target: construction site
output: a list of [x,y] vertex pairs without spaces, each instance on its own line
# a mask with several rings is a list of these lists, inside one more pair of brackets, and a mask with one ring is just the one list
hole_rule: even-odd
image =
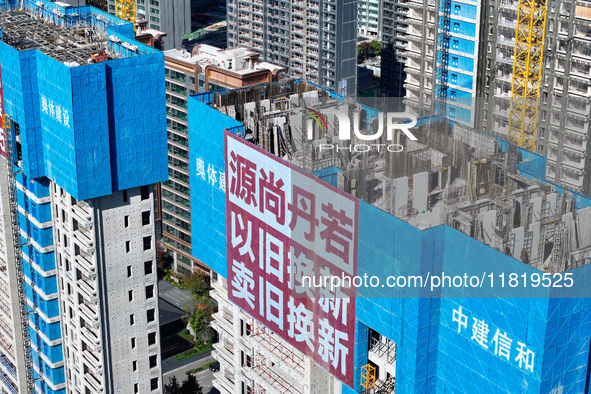
[[[419,141],[412,141],[402,133],[396,137],[404,151],[394,153],[387,150],[386,133],[371,143],[385,145],[381,150],[366,151],[364,141],[354,137],[349,141],[338,141],[338,120],[335,115],[325,114],[326,126],[312,120],[311,109],[324,113],[331,110],[347,112],[351,125],[360,118],[360,132],[367,135],[375,134],[383,121],[378,119],[382,114],[365,106],[303,82],[293,81],[269,85],[262,92],[257,88],[232,91],[218,98],[217,109],[245,124],[244,138],[311,173],[334,166],[340,169],[338,184],[347,192],[420,229],[446,224],[497,250],[545,272],[556,273],[581,266],[591,258],[591,228],[586,225],[591,212],[588,198],[578,193],[562,189],[544,180],[545,158],[496,137],[439,117],[421,118],[413,131]],[[309,132],[315,137],[308,141]]]
[[[146,226],[154,215],[153,184],[167,179],[166,159],[164,61],[162,53],[135,40],[134,25],[90,6],[74,7],[62,2],[40,1],[8,1],[0,3],[0,62],[1,66],[0,105],[2,120],[0,131],[0,214],[0,329],[2,336],[0,343],[0,391],[12,393],[44,393],[61,394],[75,387],[77,392],[150,392],[161,388],[161,378],[155,269],[151,266],[155,257],[155,227]],[[130,278],[132,268],[136,273],[143,272],[136,291],[146,295],[131,301],[126,287],[134,287],[130,282],[120,282],[119,278]],[[137,77],[144,77],[141,96],[150,104],[137,109],[129,98],[135,95]],[[135,338],[130,343],[129,334],[146,337],[145,346],[136,347]],[[134,322],[133,315],[142,310],[146,318]],[[128,218],[117,225],[113,219],[123,217],[122,209]],[[109,345],[126,352],[114,354],[108,350]],[[109,281],[110,292],[101,291]],[[123,271],[115,272],[116,260]],[[118,309],[109,313],[107,304]],[[138,247],[132,253],[132,243]]]
[[[190,139],[201,133],[191,125],[192,119],[206,115],[196,109],[208,106],[244,126],[208,126],[210,143],[225,129],[362,200],[358,219],[368,227],[360,228],[359,273],[399,272],[400,267],[418,267],[435,262],[437,256],[465,267],[471,263],[468,250],[490,266],[508,272],[517,260],[541,273],[556,274],[586,265],[591,257],[591,199],[545,180],[545,157],[491,135],[439,116],[420,118],[412,129],[416,142],[399,130],[387,141],[385,114],[305,81],[289,80],[255,87],[206,93],[190,97],[199,103],[189,122]],[[531,326],[529,308],[544,306],[544,299],[528,299],[504,316],[493,314],[495,299],[425,300],[441,317],[439,321],[423,322],[421,300],[392,298],[374,290],[369,298],[358,296],[356,303],[357,327],[355,392],[380,393],[393,392],[395,383],[404,392],[423,383],[413,374],[424,345],[417,345],[411,332],[404,332],[405,325],[430,327],[439,326],[439,341],[453,341],[458,347],[438,349],[443,364],[453,369],[467,368],[466,376],[451,376],[442,369],[432,378],[463,392],[476,390],[512,392],[523,385],[518,369],[514,378],[496,381],[472,365],[458,366],[457,359],[463,359],[467,353],[479,357],[469,337],[454,338],[460,333],[444,315],[470,310],[473,316],[486,316],[518,338],[529,334],[540,359],[550,344],[544,343],[545,327],[555,305],[546,303],[538,323]],[[226,260],[214,258],[213,252],[204,260],[220,275],[214,285],[214,296],[221,306],[213,324],[220,334],[220,341],[214,348],[223,368],[216,375],[216,386],[229,393],[241,385],[251,392],[271,392],[281,387],[284,393],[348,392],[348,388],[299,351],[282,339],[281,334],[263,326],[229,300],[233,284],[224,279]],[[351,126],[351,140],[339,140],[339,123],[344,112]],[[404,147],[399,151],[367,149],[365,145],[386,146],[393,143]],[[432,254],[416,255],[412,246],[419,237],[417,248],[433,247]],[[547,383],[536,376],[526,376],[534,390]],[[400,309],[417,308],[418,322],[402,313]],[[492,358],[482,368],[507,368]],[[382,136],[369,142],[357,134]],[[207,251],[208,246],[194,243],[193,250]],[[198,204],[203,216],[208,211],[202,199]],[[379,265],[371,256],[379,252]],[[205,149],[212,153],[212,146],[191,149]],[[193,232],[200,231],[194,222]],[[213,202],[216,212],[220,203]]]
[[[13,48],[22,51],[35,49],[70,67],[96,63],[111,59],[127,57],[137,53],[145,52],[145,49],[121,39],[118,33],[126,33],[132,25],[125,23],[119,22],[112,16],[93,7],[72,7],[67,4],[47,2],[31,2],[25,4],[26,10],[17,9],[17,2],[5,4],[6,10],[0,14],[0,29],[2,33],[2,41]],[[114,29],[109,37],[108,28]]]

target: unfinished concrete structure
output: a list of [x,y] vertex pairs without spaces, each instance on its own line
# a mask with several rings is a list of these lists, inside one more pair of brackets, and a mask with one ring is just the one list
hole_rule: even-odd
[[[254,91],[239,90],[219,96],[218,110],[241,121],[246,127],[246,139],[310,172],[334,166],[344,170],[338,174],[344,190],[421,229],[447,224],[500,251],[544,271],[559,272],[582,265],[591,255],[591,229],[585,224],[591,209],[580,205],[581,195],[567,190],[563,192],[544,178],[545,158],[509,144],[497,137],[439,117],[422,118],[421,125],[413,129],[418,141],[412,141],[399,131],[394,140],[403,146],[403,152],[395,153],[387,150],[386,131],[376,142],[384,144],[379,153],[376,146],[367,151],[366,142],[354,137],[349,141],[338,140],[338,119],[335,115],[325,114],[328,129],[322,128],[310,118],[307,107],[322,111],[338,109],[349,114],[351,125],[358,119],[362,134],[375,134],[380,127],[378,119],[380,113],[366,106],[329,93],[310,84],[291,83],[267,85],[264,99],[255,98]],[[536,171],[530,173],[517,170],[523,162]],[[307,137],[309,132],[314,134],[311,142]]]
[[[4,332],[13,334],[0,342],[11,345],[0,382],[6,392],[43,393],[158,392],[162,389],[158,329],[153,185],[166,179],[166,138],[162,131],[166,127],[163,53],[134,40],[134,26],[93,7],[75,7],[43,0],[32,2],[3,2],[0,6],[0,60],[2,71],[3,126],[0,130],[0,184],[3,218],[0,243],[5,254],[0,257],[8,286],[0,286],[9,296],[0,305],[6,317],[5,303],[12,307],[13,326],[4,327]],[[147,105],[137,106],[135,102],[140,94]],[[140,89],[137,78],[145,79]]]
[[[391,225],[401,226],[394,233],[412,230],[414,237],[452,227],[458,238],[434,254],[453,254],[455,246],[464,255],[476,243],[490,267],[502,261],[520,261],[546,273],[558,273],[588,264],[591,253],[590,199],[584,196],[557,186],[544,178],[546,158],[474,129],[440,117],[421,118],[412,130],[418,141],[412,141],[399,131],[390,142],[385,140],[386,132],[380,138],[368,143],[354,136],[349,140],[339,140],[337,131],[340,120],[331,111],[337,110],[345,114],[353,126],[358,114],[360,131],[367,135],[379,134],[379,112],[303,81],[291,80],[264,86],[194,96],[200,101],[238,121],[237,135],[319,177],[381,210],[381,214],[372,213],[369,226],[379,228],[372,237],[377,237]],[[313,361],[231,302],[229,296],[232,284],[225,277],[226,261],[204,247],[193,251],[216,261],[204,259],[219,274],[214,282],[214,297],[220,305],[213,324],[221,336],[213,354],[221,363],[221,370],[215,376],[214,384],[222,393],[232,393],[242,389],[303,393],[348,391],[335,377],[317,368]],[[394,378],[397,385],[407,385],[416,378],[407,374],[408,356],[396,331],[399,323],[408,318],[392,312],[400,300],[374,300],[357,297],[357,316],[363,315],[367,327],[360,329],[364,338],[356,352],[356,357],[364,357],[379,368],[376,388],[392,393]],[[475,378],[473,390],[481,384],[521,387],[522,381],[493,381],[486,373]],[[387,264],[376,253],[367,258],[368,273],[380,271]],[[404,242],[396,252],[393,270],[414,253]],[[378,247],[380,251],[396,248],[393,235]],[[495,308],[498,300],[493,298],[491,304],[477,313],[485,315]],[[454,376],[463,384],[473,380],[462,373]],[[391,152],[385,147],[398,143],[404,150]],[[402,220],[392,220],[387,226],[378,221],[393,216]],[[218,133],[233,123],[219,123]],[[457,355],[450,358],[455,366],[463,356]],[[461,345],[457,351],[466,352],[468,345]],[[211,191],[203,186],[204,195],[211,196]],[[203,213],[209,208],[199,201]],[[431,308],[441,308],[436,300]],[[515,319],[509,318],[503,324],[508,325]],[[213,204],[217,216],[218,201]],[[193,226],[193,234],[202,230]],[[371,150],[364,145],[376,144]],[[537,298],[532,303],[545,302]],[[426,314],[434,312],[426,307]]]

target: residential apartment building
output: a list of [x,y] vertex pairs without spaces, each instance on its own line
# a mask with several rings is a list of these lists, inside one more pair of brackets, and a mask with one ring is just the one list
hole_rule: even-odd
[[[570,3],[549,3],[547,12],[542,82],[539,103],[536,151],[548,157],[547,179],[589,195],[591,190],[589,150],[591,103],[591,50],[591,5],[586,2]],[[482,129],[502,135],[507,135],[510,110],[510,100],[517,15],[517,1],[502,1],[490,8],[487,24],[487,32],[490,38],[486,54],[486,68],[482,68],[483,89],[487,96],[480,122]]]
[[[585,391],[587,384],[591,319],[582,317],[591,307],[586,297],[572,298],[572,294],[587,295],[584,284],[573,293],[518,293],[493,287],[444,291],[429,296],[419,287],[360,285],[356,297],[321,292],[321,299],[298,288],[299,275],[338,275],[337,264],[322,266],[324,240],[328,239],[330,217],[339,222],[333,244],[347,245],[334,261],[349,261],[358,276],[379,277],[382,285],[389,275],[459,272],[468,276],[492,272],[496,275],[569,275],[591,270],[590,197],[549,184],[544,178],[546,158],[450,119],[435,117],[420,118],[413,132],[420,140],[399,139],[404,152],[354,152],[328,161],[315,146],[336,136],[334,109],[346,107],[351,114],[364,112],[366,117],[384,116],[299,79],[262,86],[190,96],[189,139],[203,142],[190,148],[190,157],[218,171],[228,163],[225,188],[192,172],[191,204],[201,212],[192,218],[193,252],[214,269],[213,295],[220,305],[213,324],[221,336],[213,351],[222,368],[214,376],[214,385],[223,393],[250,392],[330,393],[377,392],[424,392],[428,386],[457,392],[517,392],[527,386],[529,392]],[[326,125],[320,125],[309,115],[312,109],[325,114]],[[372,121],[362,123],[367,134]],[[298,251],[308,241],[315,246]],[[485,334],[473,335],[483,326]]]
[[[382,88],[386,94],[396,97],[405,97],[405,101],[416,113],[425,115],[441,113],[462,123],[507,138],[510,111],[518,0],[504,0],[487,4],[470,1],[409,1],[401,2],[384,2],[383,9],[384,22],[382,64]],[[547,178],[579,192],[591,194],[588,163],[589,118],[591,107],[591,88],[588,82],[591,68],[591,55],[588,50],[591,27],[588,4],[584,2],[575,4],[549,4],[547,13],[543,65],[543,79],[538,106],[537,137],[536,150],[549,158]]]
[[[163,40],[163,50],[182,47],[182,36],[191,32],[191,0],[135,0],[136,8],[136,21],[144,20],[148,22],[147,27],[154,30],[160,31],[168,33]],[[114,15],[116,14],[116,4],[115,0],[108,0],[108,12]]]
[[[162,53],[135,41],[133,26],[93,7],[76,8],[48,1],[4,2],[0,11],[0,50],[4,128],[1,138],[0,188],[2,192],[1,267],[0,290],[9,295],[1,301],[2,329],[11,336],[2,336],[3,369],[0,387],[10,393],[145,393],[162,391],[157,299],[153,184],[167,179],[166,164],[164,62]],[[94,33],[81,42],[79,33],[81,26]],[[7,304],[13,320],[7,319]],[[80,22],[71,25],[72,17]]]
[[243,44],[258,50],[262,53],[262,59],[287,68],[289,77],[304,78],[338,92],[347,95],[356,95],[356,77],[357,1],[349,0],[285,0],[274,2],[265,2],[261,0],[244,1],[232,0],[227,2],[228,32],[228,47]]
[[169,180],[160,185],[160,213],[157,218],[162,221],[162,236],[165,247],[173,252],[175,268],[180,273],[192,272],[196,268],[208,270],[207,266],[193,257],[191,245],[191,213],[190,198],[191,190],[189,178],[191,170],[198,171],[205,177],[209,176],[207,167],[195,167],[198,163],[190,163],[189,158],[188,127],[188,104],[187,97],[192,94],[221,89],[231,89],[276,81],[285,68],[266,62],[260,61],[260,52],[244,47],[236,47],[223,50],[209,45],[201,45],[194,48],[193,54],[181,49],[173,49],[164,52],[165,61],[169,163]]
[[480,26],[481,3],[471,1],[419,1],[410,0],[402,2],[384,2],[384,23],[382,61],[382,89],[392,97],[404,97],[406,105],[415,113],[425,115],[440,113],[465,125],[475,126],[477,117],[475,103],[472,98],[477,96],[479,89],[479,54],[482,49]]
[[358,12],[358,34],[365,37],[381,40],[382,36],[383,22],[383,12],[381,8],[385,2],[377,0],[360,0],[358,3],[357,14]]

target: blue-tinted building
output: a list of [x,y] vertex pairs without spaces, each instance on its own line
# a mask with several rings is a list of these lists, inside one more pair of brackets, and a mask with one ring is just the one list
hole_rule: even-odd
[[[106,300],[101,301],[99,282],[106,287],[107,275],[101,272],[101,264],[107,264],[108,251],[104,252],[94,243],[95,229],[105,232],[101,209],[116,209],[118,203],[109,199],[123,195],[123,202],[141,192],[141,201],[151,199],[151,193],[143,188],[167,179],[167,160],[164,67],[163,54],[134,40],[134,26],[93,7],[75,7],[43,0],[22,2],[4,1],[0,3],[0,59],[4,106],[14,145],[12,161],[16,175],[19,220],[30,322],[29,333],[36,391],[40,393],[66,393],[66,386],[76,385],[89,392],[120,392],[107,349],[115,343],[113,334],[101,316],[108,312]],[[160,376],[158,368],[141,379],[149,386],[154,385],[149,376]],[[83,282],[90,284],[83,291],[75,284]],[[159,360],[159,349],[147,350]],[[144,355],[146,366],[139,369],[148,371],[148,355]],[[18,369],[18,374],[26,373],[26,369]],[[65,301],[75,298],[72,306]],[[131,382],[127,392],[134,390]],[[56,198],[61,195],[66,204]],[[69,312],[69,324],[64,322]],[[73,281],[74,293],[68,279]]]
[[437,96],[446,99],[446,105],[436,109],[438,114],[470,126],[475,126],[475,112],[473,107],[473,99],[477,94],[477,74],[480,45],[480,27],[481,3],[477,1],[460,1],[442,0],[439,5],[439,29],[437,51]]
[[[362,392],[363,366],[375,367],[376,386],[387,392],[504,392],[588,392],[591,337],[591,302],[585,287],[591,242],[586,221],[590,212],[590,199],[543,180],[545,158],[446,118],[422,118],[414,130],[419,141],[400,139],[405,151],[392,155],[364,152],[340,163],[338,172],[312,143],[299,143],[311,126],[314,134],[325,129],[309,115],[302,115],[301,106],[322,110],[343,102],[342,98],[308,83],[294,80],[248,89],[207,93],[189,98],[189,130],[191,161],[202,163],[206,171],[191,173],[193,253],[217,274],[213,292],[221,307],[213,325],[221,336],[213,354],[221,362],[221,371],[215,375],[214,385],[225,393],[238,386],[269,390],[289,387],[292,392]],[[462,286],[449,290],[404,286],[358,287],[354,316],[346,324],[355,325],[354,365],[353,385],[338,384],[314,363],[316,353],[298,351],[284,339],[288,332],[271,331],[232,303],[239,285],[226,252],[227,236],[226,193],[232,182],[226,172],[224,130],[263,147],[302,168],[323,162],[325,170],[314,173],[360,198],[358,218],[358,275],[376,276],[383,284],[389,276],[425,278],[429,275],[492,276],[498,281],[471,289]],[[499,277],[507,280],[517,278],[539,278],[567,274],[582,286],[570,292],[544,286],[501,286]],[[359,111],[359,105],[348,101],[349,111]],[[325,127],[332,131],[333,119],[327,116]],[[282,138],[292,142],[291,148],[281,147]],[[207,168],[215,169],[216,183],[208,174]],[[218,182],[223,173],[227,189]],[[300,365],[313,365],[298,373]],[[240,123],[228,114],[240,116]],[[242,235],[233,234],[233,243]]]

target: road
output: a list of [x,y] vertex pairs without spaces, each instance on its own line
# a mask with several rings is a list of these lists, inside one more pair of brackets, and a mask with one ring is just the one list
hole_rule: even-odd
[[[207,351],[181,361],[176,361],[171,358],[164,360],[162,365],[163,371],[163,384],[168,384],[169,380],[172,376],[175,376],[180,384],[186,379],[186,374],[189,370],[197,368],[214,360],[211,355],[211,351]],[[213,373],[208,369],[194,373],[199,383],[203,388],[203,394],[219,394],[219,391],[213,387],[212,383],[213,377]]]

